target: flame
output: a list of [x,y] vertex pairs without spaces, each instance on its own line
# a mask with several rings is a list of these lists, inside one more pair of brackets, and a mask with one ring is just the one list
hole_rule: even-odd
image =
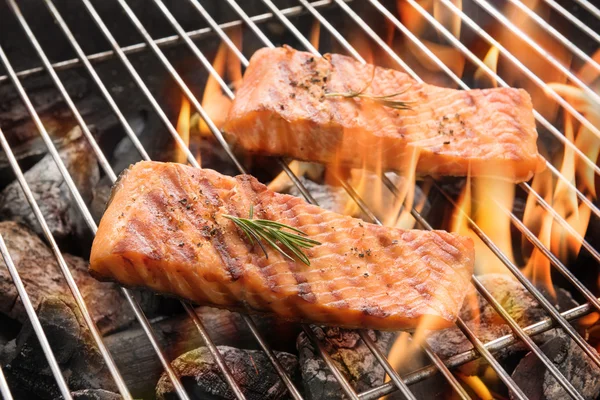
[[[600,73],[597,68],[590,63],[586,63],[577,73],[578,77],[585,83],[589,85],[599,77]],[[600,63],[600,49],[598,49],[591,57],[596,63]]]
[[[474,74],[474,78],[477,83],[479,87],[499,87],[495,78],[491,77],[480,67],[478,67]],[[499,58],[500,53],[498,47],[492,46],[487,53],[482,62],[488,67],[495,73],[497,73],[497,69]]]
[[512,249],[512,244],[510,226],[510,218],[505,210],[511,210],[514,197],[514,185],[508,182],[486,178],[468,178],[451,220],[450,230],[469,237],[474,241],[476,258],[475,263],[475,274],[490,273],[509,273],[503,263],[469,226],[468,217],[479,227],[510,261],[514,260]]
[[485,400],[492,400],[495,399],[481,378],[475,375],[467,375],[460,372],[455,372],[455,375],[464,383],[471,388],[478,398]]
[[579,325],[583,327],[588,328],[596,324],[600,319],[600,314],[597,312],[593,312],[581,318],[578,321]]
[[[181,106],[177,122],[176,129],[186,146],[189,147],[190,139],[190,104],[187,98],[183,95],[181,103]],[[185,151],[178,146],[176,146],[175,153],[175,162],[186,164],[187,162],[187,156]]]
[[321,32],[320,26],[321,28],[320,22],[316,19],[315,19],[311,28],[309,39],[310,43],[318,50],[319,49],[320,39],[320,30]]
[[[524,64],[529,69],[544,82],[553,82],[566,83],[566,76],[551,64],[545,57],[534,50],[520,37],[508,30],[501,23],[487,29],[507,50]],[[544,49],[563,65],[571,65],[572,53],[556,39],[525,14],[516,6],[508,2],[502,13],[518,28]],[[531,95],[534,108],[550,121],[555,121],[558,114],[558,104],[553,99],[544,95],[544,91],[530,79],[524,79],[524,72],[507,58],[500,58],[498,67],[508,85],[525,89]],[[548,20],[549,14],[549,7],[536,7],[540,0],[521,0],[529,9],[535,9],[537,14],[542,18]]]
[[[435,19],[439,22],[452,33],[455,37],[459,38],[461,30],[461,19],[459,15],[454,13],[447,7],[442,5],[441,1],[433,1],[433,15]],[[462,0],[451,0],[452,3],[458,8],[462,10]]]
[[[426,317],[421,318],[413,335],[412,335],[407,332],[401,332],[396,338],[387,356],[388,361],[394,370],[398,372],[404,367],[407,366],[407,362],[414,360],[416,355],[420,352],[421,347],[425,342],[427,335],[431,330],[433,321],[433,317]],[[387,374],[385,377],[385,382],[389,382],[390,378]]]
[[[455,47],[449,44],[441,35],[436,36],[437,31],[433,29],[427,20],[411,5],[405,1],[397,0],[397,7],[400,21],[417,37],[419,41],[458,77],[462,77],[466,62],[465,56]],[[426,52],[407,36],[401,36],[395,43],[394,49],[399,55],[422,79],[431,84],[435,84],[439,86],[456,87],[456,84]],[[419,1],[422,7],[452,33],[458,37],[460,36],[462,22],[459,16],[436,0]],[[462,8],[462,0],[451,0],[457,7]]]
[[[211,75],[209,75],[206,84],[201,104],[204,109],[216,126],[220,129],[224,123],[232,103],[231,99],[223,93],[218,81]],[[234,53],[230,50],[225,42],[221,42],[212,65],[217,74],[223,77],[228,77],[234,88],[238,87],[242,80],[241,63]],[[237,48],[241,48],[241,27],[236,27],[230,30],[230,38]],[[211,136],[211,131],[205,122],[200,118],[198,127],[201,136],[207,137]]]
[[[420,0],[419,3],[426,11],[434,16],[438,22],[439,22],[455,36],[460,38],[461,26],[461,20],[459,16],[454,13],[447,7],[443,6],[439,0]],[[402,23],[415,34],[420,35],[424,32],[428,24],[426,20],[416,9],[406,2],[401,0],[396,1],[399,18]],[[462,0],[451,0],[454,5],[462,10]]]
[[[582,245],[581,239],[585,235],[591,214],[590,208],[582,202],[579,206],[576,194],[563,180],[558,179],[554,188],[552,188],[553,179],[550,171],[545,171],[535,176],[531,186],[567,223],[578,235],[573,235],[537,203],[537,199],[532,194],[528,197],[523,218],[523,222],[533,233],[537,235],[541,243],[548,248],[564,262],[567,262],[569,258],[578,254]],[[525,274],[531,278],[534,284],[543,286],[555,297],[554,290],[552,283],[550,261],[535,247],[524,270]],[[576,184],[576,168],[578,164],[575,159],[574,150],[569,147],[565,147],[560,173],[572,184]],[[574,133],[573,121],[567,113],[565,119],[565,137],[572,141]]]
[[[595,126],[600,126],[600,110],[583,90],[574,86],[557,83],[550,83],[549,86],[562,96],[578,111]],[[600,154],[600,139],[586,127],[582,125],[579,128],[575,143],[576,147],[584,153],[592,162],[596,162]],[[577,157],[576,164],[576,175],[580,190],[585,190],[591,197],[596,198],[595,181],[595,174],[593,169],[582,160]],[[588,75],[588,79],[594,77]]]

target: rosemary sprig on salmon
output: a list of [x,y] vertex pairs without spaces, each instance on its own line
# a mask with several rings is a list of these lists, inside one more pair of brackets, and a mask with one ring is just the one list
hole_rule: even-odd
[[401,90],[387,95],[375,95],[370,93],[366,93],[366,91],[371,85],[373,81],[374,75],[364,88],[358,91],[351,90],[344,92],[331,92],[325,93],[325,97],[361,98],[368,99],[387,107],[398,110],[411,110],[410,102],[399,100],[394,100],[394,98],[405,93],[408,89]]
[[[253,205],[250,205],[249,218],[242,218],[225,214],[222,216],[231,220],[245,233],[252,245],[256,242],[262,250],[268,260],[268,254],[265,248],[261,242],[262,239],[285,257],[293,261],[295,260],[283,250],[276,242],[278,242],[290,251],[302,262],[307,265],[310,265],[310,261],[302,249],[309,248],[322,243],[308,238],[304,232],[291,226],[279,222],[262,219],[253,219]],[[281,230],[285,228],[297,233],[293,233]]]
[[[470,283],[474,260],[473,242],[469,238],[442,231],[405,230],[375,225],[314,206],[297,197],[273,192],[248,174],[230,177],[208,169],[200,169],[174,163],[140,162],[129,168],[121,177],[113,190],[112,199],[99,225],[90,256],[90,270],[97,279],[117,281],[126,286],[150,288],[158,292],[180,297],[195,303],[242,311],[274,315],[290,320],[350,327],[393,330],[413,329],[424,319],[430,329],[448,327],[457,317]],[[310,239],[302,249],[306,262],[290,262],[289,256],[298,257],[278,241],[277,245],[288,254],[266,248],[269,254],[255,250],[234,220],[225,216],[246,216],[252,204],[254,208],[249,222],[256,223],[258,215],[266,221],[261,224]],[[310,248],[312,241],[321,243]]]

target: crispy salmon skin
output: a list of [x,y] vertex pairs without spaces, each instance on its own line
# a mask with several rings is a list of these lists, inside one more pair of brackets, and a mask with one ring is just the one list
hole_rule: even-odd
[[[251,152],[293,157],[298,159],[351,167],[403,171],[409,168],[411,158],[418,155],[417,175],[442,176],[491,176],[518,182],[529,180],[534,173],[545,169],[545,160],[537,153],[537,135],[530,96],[522,89],[503,88],[479,90],[459,90],[443,88],[417,82],[402,72],[360,63],[346,56],[331,54],[321,57],[286,47],[259,49],[251,59],[223,128],[229,140]],[[410,109],[399,110],[368,97],[395,94],[392,100],[406,102]],[[348,98],[332,93],[346,94],[363,90],[367,97]]]
[[[412,329],[425,317],[434,329],[448,326],[457,317],[470,281],[474,259],[473,242],[468,238],[442,231],[403,230],[379,226],[324,210],[293,196],[275,193],[249,175],[229,177],[208,169],[198,169],[174,163],[140,162],[126,171],[115,187],[113,197],[102,219],[91,250],[90,271],[99,279],[117,281],[126,286],[144,287],[202,304],[236,310],[273,314],[286,319],[344,326],[393,330]],[[242,231],[224,215],[247,217],[252,204],[255,217],[280,222],[298,229],[321,244],[305,250],[311,265],[287,259],[266,245],[268,259],[258,246],[252,246]]]

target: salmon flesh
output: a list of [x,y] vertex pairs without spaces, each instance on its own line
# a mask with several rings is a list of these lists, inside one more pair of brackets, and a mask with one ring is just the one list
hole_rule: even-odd
[[[503,88],[476,90],[458,90],[438,87],[415,81],[405,73],[358,62],[346,56],[331,54],[320,57],[286,47],[261,49],[252,56],[223,128],[229,140],[250,152],[292,157],[298,159],[355,168],[404,171],[412,168],[410,160],[417,156],[416,175],[443,176],[481,176],[496,177],[516,182],[526,181],[545,168],[545,162],[537,148],[537,135],[530,96],[523,89]],[[403,102],[408,109],[397,109],[384,101]],[[372,97],[395,95],[385,99]],[[361,96],[345,97],[353,93]]]
[[[446,327],[456,319],[469,284],[474,262],[473,242],[468,238],[443,231],[404,230],[374,225],[322,209],[294,196],[275,193],[249,175],[229,177],[208,169],[198,169],[174,163],[140,162],[125,172],[115,186],[112,199],[102,219],[91,251],[90,270],[97,279],[117,281],[126,286],[149,288],[161,293],[176,296],[200,304],[249,312],[273,314],[284,319],[342,326],[394,330],[411,330],[425,317],[431,328]],[[259,247],[251,244],[243,232],[224,214],[247,218],[252,205],[255,217],[279,222],[298,229],[322,244],[304,250],[311,265],[289,260],[265,243],[268,259]]]

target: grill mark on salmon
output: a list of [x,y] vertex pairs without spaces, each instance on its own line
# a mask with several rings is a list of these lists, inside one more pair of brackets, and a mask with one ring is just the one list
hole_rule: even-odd
[[[472,176],[490,176],[518,182],[525,181],[545,168],[545,161],[538,152],[536,131],[531,100],[525,90],[510,88],[463,90],[447,89],[417,82],[399,71],[361,64],[346,56],[332,54],[319,58],[307,53],[286,47],[258,50],[252,57],[223,128],[229,140],[251,152],[292,157],[303,160],[340,165],[346,167],[404,171],[409,166],[405,161],[416,149],[419,153],[417,175],[437,175],[466,176],[470,172]],[[409,110],[397,110],[365,98],[329,97],[327,93],[344,93],[364,89],[370,81],[365,93],[373,95],[386,95],[406,91],[393,99],[411,102]]]
[[[474,258],[471,239],[441,231],[402,230],[374,225],[324,210],[295,197],[272,192],[251,176],[225,177],[212,170],[196,169],[178,164],[151,162],[140,162],[129,169],[115,188],[113,199],[102,220],[92,247],[89,270],[99,279],[114,280],[131,287],[148,287],[158,292],[186,299],[192,302],[235,310],[272,314],[291,320],[354,327],[392,330],[413,329],[425,316],[434,328],[446,327],[454,321],[460,309],[470,281]],[[305,250],[311,266],[288,260],[267,245],[268,260],[257,246],[251,246],[235,224],[222,215],[228,214],[246,217],[252,203],[256,216],[281,222],[299,229],[322,244]]]

